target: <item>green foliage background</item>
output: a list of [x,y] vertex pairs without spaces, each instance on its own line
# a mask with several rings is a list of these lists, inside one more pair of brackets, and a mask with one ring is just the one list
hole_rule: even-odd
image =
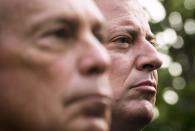
[[[170,75],[168,69],[159,69],[159,83],[157,99],[156,106],[158,107],[160,114],[158,118],[156,119],[143,130],[146,131],[195,131],[195,34],[186,34],[184,28],[181,29],[176,31],[178,35],[182,36],[184,40],[184,45],[181,49],[176,49],[171,47],[169,50],[169,54],[173,60],[179,62],[182,66],[183,71],[181,75],[185,80],[186,84],[185,88],[181,90],[177,90],[172,87],[172,81],[174,77]],[[167,28],[172,28],[169,23],[168,17],[171,12],[175,11],[179,12],[182,16],[183,22],[190,18],[195,20],[195,9],[187,10],[184,6],[184,0],[161,0],[161,2],[164,6],[166,10],[166,18],[162,22],[155,24],[151,23],[152,31],[155,33],[165,30]],[[163,98],[163,92],[166,87],[176,91],[179,97],[179,101],[174,105],[170,105],[165,102]],[[195,0],[191,1],[195,2]]]

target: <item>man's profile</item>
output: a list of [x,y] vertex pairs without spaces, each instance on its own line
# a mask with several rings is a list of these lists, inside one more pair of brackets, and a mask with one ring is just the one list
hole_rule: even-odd
[[161,66],[162,62],[155,47],[155,40],[148,23],[148,20],[143,10],[136,0],[96,0],[96,2],[102,12],[105,16],[107,20],[108,24],[108,43],[106,46],[111,56],[112,64],[111,69],[109,75],[114,95],[113,109],[111,127],[111,131],[136,131],[140,130],[152,120],[153,115],[153,111],[157,90],[157,69]]
[[107,70],[110,64],[110,59],[102,44],[104,36],[104,30],[102,25],[104,20],[102,15],[91,0],[33,0],[29,1],[23,0],[1,0],[0,3],[0,89],[0,131],[108,131],[111,97],[111,90],[107,81]]

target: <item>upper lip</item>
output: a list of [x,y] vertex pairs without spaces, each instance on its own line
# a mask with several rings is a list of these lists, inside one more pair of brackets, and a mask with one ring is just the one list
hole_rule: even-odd
[[143,81],[136,84],[131,87],[134,88],[141,86],[151,86],[155,88],[156,90],[157,86],[156,83],[149,80],[145,81]]

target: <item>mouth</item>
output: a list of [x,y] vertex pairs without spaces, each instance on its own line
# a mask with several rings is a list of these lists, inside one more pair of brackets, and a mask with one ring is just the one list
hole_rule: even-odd
[[87,103],[84,108],[84,115],[86,116],[93,117],[97,117],[102,118],[103,116],[103,119],[106,115],[106,113],[110,106],[109,101],[103,98],[102,97],[99,101],[98,99],[100,98],[93,98],[89,100],[87,100]]
[[135,88],[134,89],[144,93],[151,94],[156,94],[157,90],[157,87],[156,83],[153,82],[148,80],[149,81],[143,81],[136,84],[132,86],[131,85],[131,89]]
[[65,106],[69,106],[78,104],[79,105],[80,103],[81,107],[82,113],[84,116],[91,117],[103,118],[105,117],[107,112],[111,107],[111,98],[110,98],[106,96],[98,95],[88,95],[84,96],[78,96],[73,98],[66,102],[65,101]]

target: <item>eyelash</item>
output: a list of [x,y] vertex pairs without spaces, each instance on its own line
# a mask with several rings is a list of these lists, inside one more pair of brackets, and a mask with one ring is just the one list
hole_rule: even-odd
[[76,30],[77,28],[77,26],[74,26],[77,24],[73,24],[68,22],[64,24],[57,24],[52,26],[46,30],[45,31],[43,34],[44,37],[48,37],[53,38],[60,40],[72,40],[74,38],[75,40],[77,36],[75,35],[78,33],[74,33],[78,30]]
[[59,29],[61,28],[57,29],[53,31],[50,32],[49,35],[54,35],[56,37],[60,38],[64,38],[66,35],[67,34],[63,28]]
[[122,36],[118,36],[112,39],[111,38],[111,42],[117,43],[119,45],[124,45],[128,44],[129,45],[133,43],[133,39],[131,37],[127,36],[123,35],[125,36],[120,35]]
[[60,39],[67,37],[68,33],[66,32],[64,28],[58,28],[51,30],[44,34],[46,35],[43,35],[47,37],[48,36],[53,36],[57,38],[62,38]]

